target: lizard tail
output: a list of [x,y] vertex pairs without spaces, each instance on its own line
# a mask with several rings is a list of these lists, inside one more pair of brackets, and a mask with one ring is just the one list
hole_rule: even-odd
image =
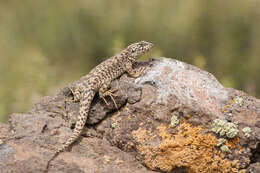
[[88,115],[91,103],[94,97],[95,93],[94,91],[88,91],[84,92],[81,101],[80,99],[80,103],[79,116],[78,116],[74,131],[73,132],[73,133],[61,148],[56,152],[60,152],[59,153],[67,149],[80,135],[83,129],[85,124],[88,117]]
[[62,147],[58,149],[52,157],[47,163],[46,171],[47,169],[47,172],[51,161],[55,159],[58,155],[60,153],[66,150],[72,143],[76,141],[76,140],[80,135],[83,129],[87,119],[91,103],[95,95],[95,92],[93,91],[88,91],[84,92],[81,100],[80,101],[80,107],[78,119],[76,123],[75,128],[72,135],[69,138],[62,146]]

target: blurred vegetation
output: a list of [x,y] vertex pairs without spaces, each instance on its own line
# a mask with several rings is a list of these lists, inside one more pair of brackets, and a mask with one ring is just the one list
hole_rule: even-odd
[[175,58],[198,66],[212,73],[221,81],[224,86],[243,90],[255,96],[260,97],[260,67],[260,0],[248,0],[224,1],[214,0],[210,1],[204,0],[189,1],[177,0],[166,0],[162,1],[154,0],[131,0],[126,1],[118,0],[109,1],[105,0],[77,0],[71,1],[51,0],[40,1],[28,0],[14,0],[8,1],[0,0],[0,117],[0,121],[7,121],[7,115],[13,112],[22,112],[30,109],[33,103],[42,96],[54,94],[60,88],[86,74],[93,67],[106,58],[111,56],[129,44],[136,41],[145,40],[153,42],[156,46],[147,57],[157,57],[162,56]]

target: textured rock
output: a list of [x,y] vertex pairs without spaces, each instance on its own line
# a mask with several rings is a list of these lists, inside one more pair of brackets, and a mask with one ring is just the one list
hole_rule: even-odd
[[[136,79],[131,78],[125,74],[112,83],[112,89],[117,89],[115,100],[120,110],[115,109],[113,102],[109,99],[109,107],[97,95],[94,99],[87,124],[87,127],[82,136],[71,148],[69,152],[61,153],[50,165],[49,172],[147,172],[206,172],[260,172],[260,100],[248,95],[241,91],[223,87],[214,76],[193,66],[173,59],[161,58],[138,64],[149,67],[144,75]],[[0,172],[43,172],[47,162],[51,157],[55,148],[59,147],[72,133],[78,113],[78,103],[70,102],[72,94],[66,86],[55,97],[43,97],[30,112],[21,114],[12,114],[9,119],[10,125],[0,124]],[[238,131],[237,135],[227,138],[212,131],[212,125],[215,119],[224,120],[229,123],[233,123]],[[70,84],[72,88],[80,80]],[[228,148],[225,152],[221,148]]]

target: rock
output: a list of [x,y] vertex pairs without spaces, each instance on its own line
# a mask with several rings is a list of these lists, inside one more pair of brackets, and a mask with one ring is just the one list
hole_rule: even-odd
[[[79,140],[71,147],[70,151],[61,153],[50,165],[48,172],[83,172],[87,173],[98,172],[129,172],[133,173],[166,172],[259,172],[260,156],[260,100],[232,88],[224,88],[213,75],[198,68],[176,60],[165,58],[158,58],[145,63],[136,64],[149,67],[141,77],[134,79],[125,74],[113,82],[111,88],[117,90],[115,99],[119,109],[117,110],[111,99],[108,98],[110,105],[106,105],[103,100],[96,95],[92,103],[91,109],[85,130]],[[47,162],[52,156],[54,152],[72,133],[78,113],[79,103],[69,101],[74,97],[67,86],[53,97],[45,97],[35,104],[30,112],[9,115],[9,125],[0,123],[0,173],[15,172],[44,172]],[[229,125],[235,133],[226,136],[221,134],[230,134],[229,128],[225,128],[225,123]],[[216,128],[212,127],[216,120],[223,123]],[[68,85],[72,87],[83,79]],[[220,148],[226,148],[225,152]]]

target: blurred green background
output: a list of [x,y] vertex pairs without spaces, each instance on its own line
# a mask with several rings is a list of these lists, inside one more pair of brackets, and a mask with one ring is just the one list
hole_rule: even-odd
[[260,96],[260,13],[260,0],[237,0],[233,1],[205,0],[163,0],[115,0],[111,1],[105,0],[76,0],[72,1],[52,0],[9,0],[0,0],[0,121],[6,121],[9,113],[16,112],[21,112],[29,110],[34,102],[43,96],[53,94],[70,82],[78,79],[96,65],[106,58],[111,56],[129,44],[141,40],[146,40],[154,43],[156,47],[152,50],[150,54],[141,60],[145,60],[149,57],[157,57],[162,56],[175,58],[193,64],[214,74],[224,86],[243,90],[256,97]]

